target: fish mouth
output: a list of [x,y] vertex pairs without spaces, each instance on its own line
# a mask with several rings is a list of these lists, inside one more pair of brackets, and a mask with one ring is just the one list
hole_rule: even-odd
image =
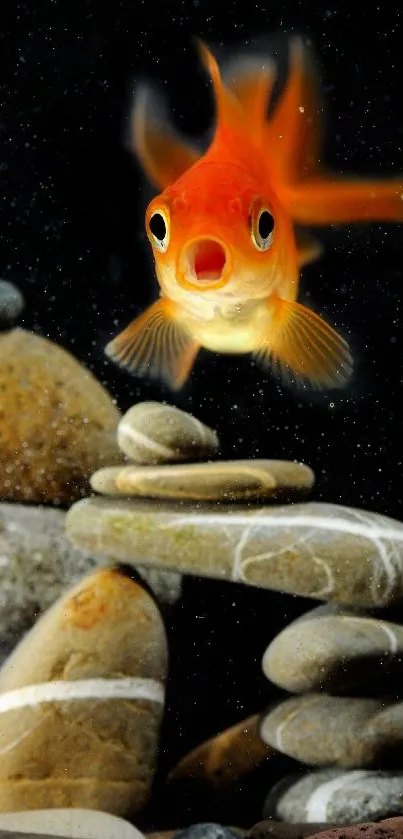
[[204,238],[193,241],[186,249],[182,261],[182,285],[200,290],[220,287],[226,283],[229,271],[229,258],[227,250],[220,241],[212,238]]

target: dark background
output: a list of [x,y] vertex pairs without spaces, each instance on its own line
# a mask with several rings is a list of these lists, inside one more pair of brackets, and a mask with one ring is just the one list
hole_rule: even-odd
[[[141,399],[167,399],[218,428],[224,457],[267,457],[299,459],[310,464],[318,476],[314,499],[363,507],[401,518],[401,441],[403,410],[401,406],[402,333],[400,323],[402,228],[396,225],[366,225],[322,231],[326,255],[303,272],[302,295],[350,336],[356,364],[355,379],[346,391],[301,394],[286,389],[251,365],[249,359],[201,353],[188,385],[178,394],[129,376],[104,358],[103,346],[155,297],[153,268],[143,228],[143,214],[148,197],[142,177],[123,142],[130,93],[138,78],[150,77],[161,84],[180,128],[196,137],[208,129],[212,115],[209,85],[199,66],[192,41],[194,34],[224,46],[262,34],[299,32],[311,38],[321,64],[327,114],[327,160],[337,172],[385,175],[403,170],[402,147],[403,106],[401,96],[403,30],[397,4],[299,1],[260,3],[241,0],[95,1],[16,3],[6,0],[1,12],[0,223],[0,275],[20,286],[28,302],[21,324],[59,342],[89,366],[116,397],[122,412]],[[171,638],[171,672],[162,766],[166,767],[204,737],[264,707],[274,692],[260,674],[260,658],[272,634],[311,603],[227,584],[188,579],[183,599],[167,623]],[[263,793],[255,787],[244,798],[238,821],[258,820]],[[196,816],[182,811],[171,816],[171,825]]]

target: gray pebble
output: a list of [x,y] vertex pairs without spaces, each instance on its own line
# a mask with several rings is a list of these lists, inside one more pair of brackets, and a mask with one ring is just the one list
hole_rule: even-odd
[[18,318],[25,306],[25,301],[23,296],[19,289],[10,282],[4,280],[0,280],[0,326],[7,325]]
[[345,772],[333,769],[327,769],[308,774],[292,783],[285,789],[279,785],[278,789],[279,795],[276,803],[273,802],[274,789],[269,795],[264,806],[264,816],[272,815],[273,809],[275,817],[290,823],[305,822],[317,822],[333,824],[355,824],[403,814],[403,772],[366,771],[362,770]]
[[198,824],[192,825],[183,830],[176,832],[175,839],[239,839],[238,834],[230,828],[214,823],[200,823]]

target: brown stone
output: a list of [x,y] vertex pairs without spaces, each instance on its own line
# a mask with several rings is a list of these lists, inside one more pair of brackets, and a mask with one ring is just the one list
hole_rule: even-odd
[[154,601],[137,583],[115,571],[101,570],[90,575],[54,604],[16,648],[0,671],[0,737],[2,752],[0,768],[0,811],[74,807],[95,809],[119,815],[138,812],[147,802],[156,762],[159,730],[163,709],[167,654],[164,626]]
[[253,715],[206,741],[194,749],[183,758],[179,762],[170,773],[166,782],[171,785],[190,779],[202,786],[206,793],[210,790],[216,791],[229,786],[252,771],[264,761],[273,756],[276,752],[264,743],[259,734],[260,715]]
[[6,500],[16,501],[68,503],[88,493],[90,474],[104,465],[124,462],[116,443],[116,430],[120,415],[110,396],[92,374],[69,353],[49,340],[21,329],[16,329],[0,335],[0,497]]

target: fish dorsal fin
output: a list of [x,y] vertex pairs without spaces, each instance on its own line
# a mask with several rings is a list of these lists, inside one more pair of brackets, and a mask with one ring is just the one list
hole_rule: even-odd
[[147,84],[143,84],[138,90],[135,98],[130,121],[130,146],[138,158],[148,177],[161,191],[174,182],[200,158],[200,152],[188,142],[182,139],[169,122],[164,104],[160,97]]
[[197,38],[196,42],[202,62],[211,79],[213,87],[216,109],[216,138],[229,133],[234,134],[238,134],[244,130],[245,115],[240,101],[228,87],[223,82],[218,64],[212,53],[205,43],[201,40]]
[[239,56],[228,63],[223,74],[224,81],[227,87],[236,97],[241,104],[250,129],[255,139],[259,141],[264,137],[267,117],[267,112],[272,93],[276,75],[276,68],[272,61],[254,56],[250,58]]
[[310,177],[319,170],[319,161],[322,133],[320,128],[321,104],[319,98],[316,74],[313,61],[301,39],[297,37],[292,39],[290,44],[289,73],[285,86],[267,128],[268,152],[272,169],[279,181],[286,184],[296,183]]

